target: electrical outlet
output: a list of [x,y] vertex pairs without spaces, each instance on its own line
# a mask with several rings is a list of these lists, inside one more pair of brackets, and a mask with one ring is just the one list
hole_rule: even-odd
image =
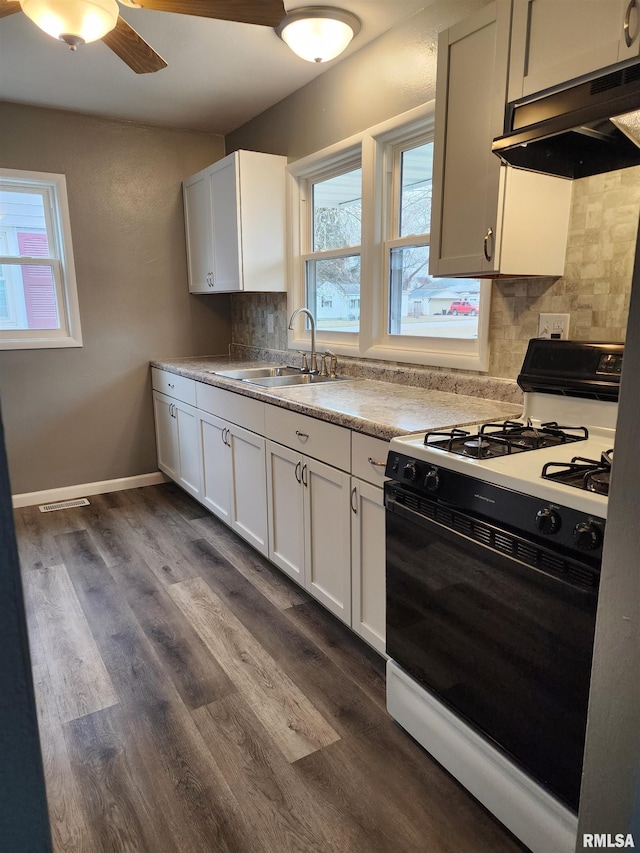
[[568,340],[570,315],[568,314],[561,314],[541,313],[539,316],[538,336],[542,338],[559,339]]
[[273,333],[274,331],[274,317],[273,313],[268,313],[267,316],[267,333]]

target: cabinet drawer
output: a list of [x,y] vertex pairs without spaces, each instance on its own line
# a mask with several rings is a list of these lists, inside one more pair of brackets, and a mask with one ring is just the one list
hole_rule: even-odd
[[345,471],[350,471],[350,430],[345,428],[275,406],[267,405],[265,412],[265,435],[272,440]]
[[196,405],[196,399],[195,380],[186,378],[154,367],[152,367],[152,388],[162,393],[191,405]]
[[385,479],[384,473],[389,446],[389,442],[358,433],[352,432],[352,474],[365,481],[375,485],[382,485]]
[[262,435],[264,434],[265,414],[264,416],[265,404],[260,401],[200,382],[196,382],[196,392],[197,408],[220,417],[230,422]]

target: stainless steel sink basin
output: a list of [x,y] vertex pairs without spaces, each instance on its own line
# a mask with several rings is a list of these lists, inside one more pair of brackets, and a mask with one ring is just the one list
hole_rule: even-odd
[[244,378],[245,382],[267,388],[293,386],[334,382],[349,380],[353,381],[354,377],[339,377],[323,376],[318,374],[298,373],[295,375],[281,375],[250,378]]
[[297,377],[302,375],[300,369],[294,367],[282,366],[275,366],[271,367],[264,367],[240,369],[234,369],[218,371],[211,371],[214,375],[218,375],[227,378],[239,380],[252,380],[257,378],[274,377],[278,378],[292,376]]

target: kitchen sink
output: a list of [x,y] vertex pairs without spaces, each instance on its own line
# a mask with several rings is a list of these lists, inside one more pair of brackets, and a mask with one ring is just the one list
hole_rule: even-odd
[[302,373],[298,371],[295,375],[275,375],[251,378],[244,378],[245,382],[267,388],[276,387],[283,387],[344,381],[349,380],[353,381],[354,377],[338,377],[324,376],[317,374]]
[[211,371],[214,375],[218,375],[227,378],[239,380],[251,380],[259,378],[277,378],[293,376],[297,378],[298,376],[302,375],[299,368],[284,366],[274,366],[272,367],[263,367],[240,369],[232,369],[225,371]]

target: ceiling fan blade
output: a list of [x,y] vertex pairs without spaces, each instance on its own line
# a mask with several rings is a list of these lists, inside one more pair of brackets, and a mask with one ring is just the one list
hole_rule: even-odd
[[118,17],[116,27],[102,38],[103,42],[124,62],[135,72],[139,74],[155,72],[167,67],[167,64],[147,43],[122,17]]
[[17,0],[0,0],[0,18],[22,11],[20,4]]
[[276,27],[286,15],[283,0],[139,0],[143,8],[151,10],[168,12],[245,23],[261,25],[269,27]]

